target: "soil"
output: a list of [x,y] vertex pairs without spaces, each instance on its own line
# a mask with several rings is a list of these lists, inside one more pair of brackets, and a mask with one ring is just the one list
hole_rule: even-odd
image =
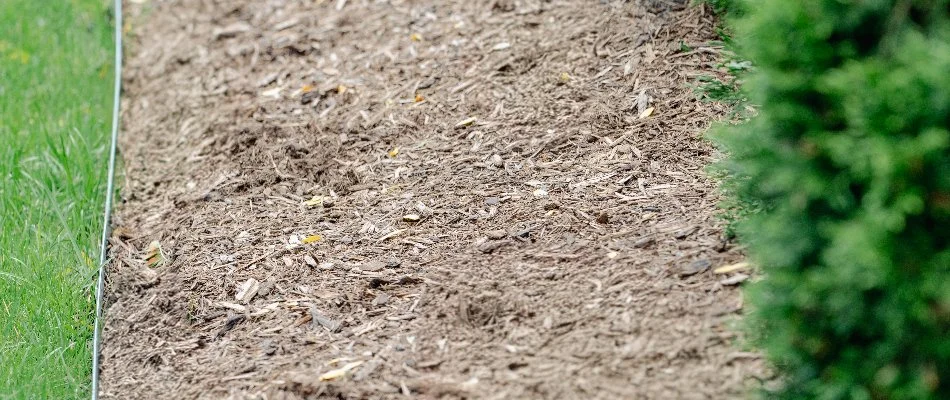
[[123,152],[127,165],[122,199],[112,243],[102,364],[102,398],[364,399],[373,398],[717,399],[739,397],[764,369],[758,355],[741,350],[735,325],[742,312],[741,275],[715,274],[713,268],[742,261],[741,251],[725,240],[716,207],[718,192],[703,170],[716,154],[702,136],[709,124],[726,114],[726,106],[700,102],[691,88],[699,75],[718,75],[713,16],[704,7],[686,6],[684,1],[450,0],[318,0],[296,1],[155,0],[131,2],[132,46],[125,79]]

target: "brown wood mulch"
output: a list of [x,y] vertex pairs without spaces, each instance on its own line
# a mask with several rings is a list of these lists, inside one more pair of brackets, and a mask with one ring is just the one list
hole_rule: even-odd
[[131,2],[132,40],[123,108],[125,179],[109,271],[102,379],[102,398],[364,399],[375,398],[721,399],[738,397],[763,370],[759,356],[734,344],[742,340],[733,328],[743,309],[735,275],[713,273],[714,268],[741,261],[741,252],[723,238],[716,188],[703,171],[715,154],[701,136],[712,121],[723,118],[725,106],[699,102],[690,87],[701,74],[718,74],[713,17],[706,9],[679,1],[483,0],[306,0],[150,0]]

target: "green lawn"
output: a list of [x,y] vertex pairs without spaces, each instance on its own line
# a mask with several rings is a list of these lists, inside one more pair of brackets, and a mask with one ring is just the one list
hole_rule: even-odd
[[0,0],[0,398],[72,399],[88,397],[91,362],[90,354],[93,318],[95,266],[98,252],[111,113],[113,41],[107,0]]

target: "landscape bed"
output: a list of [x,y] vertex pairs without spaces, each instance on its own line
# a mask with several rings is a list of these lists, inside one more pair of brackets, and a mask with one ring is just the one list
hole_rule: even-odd
[[128,165],[112,245],[102,361],[102,397],[119,399],[164,397],[397,398],[409,393],[429,398],[721,398],[741,396],[752,380],[769,378],[757,354],[735,345],[743,340],[731,326],[744,311],[739,286],[749,271],[715,272],[743,260],[740,251],[726,239],[717,212],[718,193],[703,169],[716,155],[702,135],[711,122],[727,116],[727,106],[700,102],[690,86],[698,76],[719,73],[714,19],[705,7],[668,6],[676,2],[460,1],[376,2],[174,1],[133,4],[129,15],[136,27],[125,81],[123,151]]

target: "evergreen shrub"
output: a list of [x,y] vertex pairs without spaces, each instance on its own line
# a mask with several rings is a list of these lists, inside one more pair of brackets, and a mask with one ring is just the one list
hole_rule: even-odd
[[756,212],[744,213],[735,228],[754,262],[762,268],[762,279],[748,287],[747,298],[751,311],[748,320],[754,339],[780,374],[782,385],[766,393],[767,397],[786,399],[950,399],[950,0],[738,0],[743,14],[730,22],[738,55],[756,66],[743,80],[743,90],[758,114],[746,122],[719,128],[711,135],[727,156],[716,168],[724,179],[723,188],[734,203],[755,204]]

